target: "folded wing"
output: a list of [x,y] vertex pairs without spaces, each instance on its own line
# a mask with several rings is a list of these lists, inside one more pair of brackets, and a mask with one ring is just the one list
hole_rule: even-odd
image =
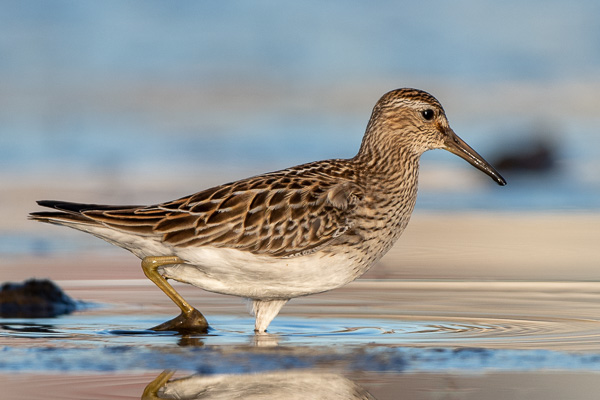
[[363,196],[360,188],[350,180],[334,177],[315,169],[314,171],[298,170],[296,174],[287,170],[259,176],[209,189],[174,201],[147,207],[103,206],[47,201],[38,202],[44,206],[55,208],[60,212],[44,212],[31,214],[33,219],[67,225],[77,228],[76,224],[99,224],[121,232],[157,238],[169,246],[190,247],[211,246],[233,248],[276,257],[289,257],[314,252],[352,227],[355,203]]

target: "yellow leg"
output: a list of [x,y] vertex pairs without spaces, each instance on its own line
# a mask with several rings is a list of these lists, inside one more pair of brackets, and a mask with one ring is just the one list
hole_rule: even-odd
[[141,263],[144,274],[176,304],[181,309],[181,313],[178,317],[152,328],[153,330],[164,331],[177,331],[181,333],[206,333],[208,329],[208,323],[202,314],[188,303],[167,281],[158,271],[159,266],[171,265],[184,263],[184,261],[175,256],[162,256],[160,257],[145,257]]

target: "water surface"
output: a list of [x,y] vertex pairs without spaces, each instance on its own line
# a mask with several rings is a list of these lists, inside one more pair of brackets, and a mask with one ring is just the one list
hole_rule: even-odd
[[[175,376],[159,385],[158,395],[170,397],[169,393],[188,393],[189,398],[218,398],[229,390],[231,395],[248,390],[261,394],[258,398],[275,398],[302,385],[314,385],[315,395],[331,388],[324,382],[336,382],[340,393],[367,393],[374,398],[397,398],[398,382],[422,396],[434,388],[456,394],[467,389],[482,398],[498,398],[482,395],[483,388],[504,381],[507,386],[511,375],[518,371],[532,379],[522,379],[509,390],[529,390],[540,399],[544,392],[537,385],[551,375],[550,384],[558,385],[573,380],[580,380],[595,390],[600,387],[592,377],[600,373],[600,284],[591,282],[465,282],[361,280],[339,290],[292,301],[274,321],[266,335],[253,335],[253,318],[246,315],[239,299],[205,293],[182,285],[184,296],[203,310],[212,327],[208,334],[182,336],[167,332],[156,333],[147,329],[172,316],[173,308],[151,285],[135,281],[115,286],[105,281],[65,281],[68,292],[74,295],[84,295],[92,301],[81,311],[65,317],[46,319],[0,319],[0,375],[7,383],[2,385],[16,392],[19,385],[35,382],[28,394],[47,386],[41,383],[52,379],[74,385],[66,393],[76,399],[76,393],[110,393],[113,398],[140,398],[145,386],[178,370]],[[591,398],[579,389],[568,392],[576,399]]]

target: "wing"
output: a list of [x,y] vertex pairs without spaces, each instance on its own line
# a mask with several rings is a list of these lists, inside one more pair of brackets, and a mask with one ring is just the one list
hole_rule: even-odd
[[335,173],[311,163],[311,167],[303,166],[254,177],[210,189],[170,202],[148,207],[87,210],[81,212],[84,216],[112,228],[141,235],[160,235],[163,242],[178,247],[214,246],[232,248],[279,257],[289,257],[314,252],[352,227],[355,206],[364,193],[347,172],[342,173],[339,168],[333,168]]

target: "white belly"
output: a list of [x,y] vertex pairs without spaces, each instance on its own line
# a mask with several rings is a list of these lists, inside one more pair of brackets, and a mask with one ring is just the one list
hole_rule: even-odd
[[257,255],[237,250],[211,247],[177,250],[176,255],[190,263],[163,267],[164,277],[191,284],[209,291],[255,299],[286,299],[326,291],[345,285],[364,273],[368,267],[359,268],[356,264],[343,255],[332,255],[318,253],[291,258],[275,258]]

